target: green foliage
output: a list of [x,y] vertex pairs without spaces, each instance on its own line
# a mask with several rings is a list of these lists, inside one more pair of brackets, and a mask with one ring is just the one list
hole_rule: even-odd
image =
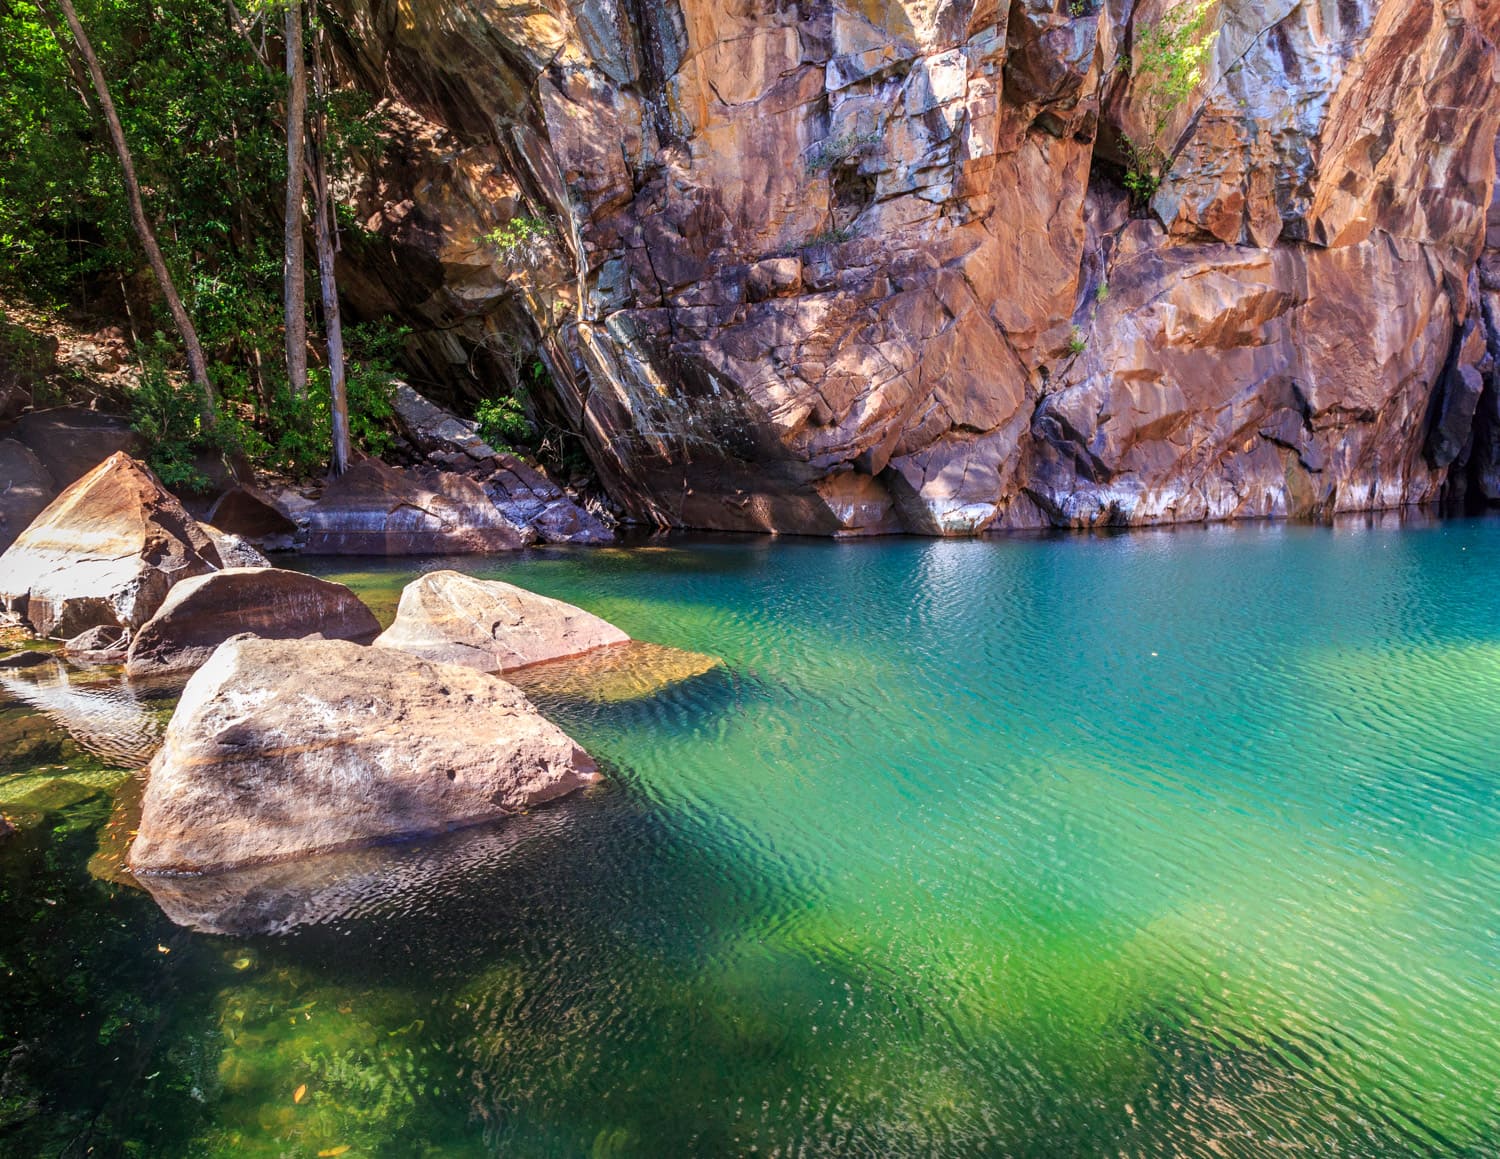
[[825,245],[842,245],[854,239],[858,234],[858,227],[853,221],[842,227],[831,227],[809,236],[804,243],[804,247],[813,247]]
[[138,385],[130,399],[132,427],[143,437],[147,447],[147,461],[167,487],[205,490],[209,480],[193,461],[198,453],[209,448],[210,440],[202,428],[202,395],[187,382],[174,382],[167,368],[167,345],[163,334],[157,333],[143,351],[142,370]]
[[1083,334],[1079,326],[1075,325],[1071,327],[1069,340],[1067,344],[1067,351],[1069,355],[1076,355],[1084,351],[1087,347],[1087,339]]
[[1100,304],[1108,300],[1110,293],[1110,288],[1108,282],[1102,280],[1097,287],[1095,293],[1095,301]]
[[861,155],[879,140],[879,134],[873,131],[863,132],[851,132],[825,138],[814,145],[807,158],[806,165],[808,173],[814,175],[826,172]]
[[543,218],[519,215],[511,218],[505,225],[497,227],[482,236],[481,240],[492,246],[505,263],[526,268],[537,268],[545,259],[548,246],[554,235],[552,224]]
[[479,436],[497,450],[510,450],[513,444],[528,441],[532,435],[532,427],[524,412],[521,402],[513,396],[504,395],[480,401],[475,413]]
[[1208,31],[1215,0],[1191,0],[1165,12],[1161,19],[1136,30],[1128,67],[1134,78],[1133,101],[1146,130],[1143,139],[1126,139],[1127,169],[1124,184],[1137,204],[1148,200],[1154,194],[1171,163],[1161,141],[1176,108],[1194,91],[1202,79],[1202,69],[1218,33]]

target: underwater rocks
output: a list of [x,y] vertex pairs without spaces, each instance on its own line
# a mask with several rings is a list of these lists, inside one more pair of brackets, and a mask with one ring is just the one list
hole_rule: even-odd
[[155,615],[137,631],[128,649],[127,672],[131,677],[194,669],[206,662],[217,646],[236,634],[247,633],[266,639],[295,639],[313,635],[368,644],[381,632],[374,614],[347,587],[297,572],[265,567],[231,568],[183,581],[173,588]]
[[492,672],[501,672],[628,642],[631,637],[604,620],[570,604],[539,595],[507,583],[481,580],[455,571],[428,572],[403,589],[395,622],[375,641],[378,647],[400,650],[430,660]]
[[504,518],[476,481],[451,472],[416,473],[367,458],[353,465],[345,474],[329,483],[318,502],[308,510],[305,550],[312,554],[463,554],[513,550],[535,541],[535,533]]
[[63,491],[0,557],[0,607],[42,636],[70,637],[98,624],[134,629],[155,614],[174,582],[218,569],[222,561],[211,540],[145,466],[118,451]]
[[229,640],[188,682],[148,776],[140,828],[129,858],[135,872],[202,872],[289,858],[326,849],[440,831],[511,815],[597,781],[597,765],[573,740],[539,714],[522,693],[506,682],[465,667],[430,663],[397,651],[338,641],[274,641],[243,637]]

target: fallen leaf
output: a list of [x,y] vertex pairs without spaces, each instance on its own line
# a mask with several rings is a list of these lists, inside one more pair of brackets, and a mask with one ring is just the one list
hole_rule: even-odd
[[350,1145],[340,1145],[335,1147],[329,1148],[322,1150],[317,1153],[319,1159],[332,1159],[332,1157],[340,1156],[346,1153],[351,1149]]
[[307,1091],[307,1086],[305,1083],[298,1086],[294,1092],[293,1097],[294,1104],[300,1104],[305,1096]]

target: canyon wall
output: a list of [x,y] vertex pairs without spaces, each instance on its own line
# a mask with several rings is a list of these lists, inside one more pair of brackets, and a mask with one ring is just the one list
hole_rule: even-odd
[[[661,525],[828,534],[935,533],[1270,516],[1311,517],[1449,498],[1500,499],[1495,326],[1500,317],[1500,210],[1491,210],[1500,112],[1500,6],[1488,0],[1217,0],[1207,8],[1202,83],[1168,106],[1130,55],[1183,0],[616,0],[336,0],[344,18],[340,56],[347,76],[386,102],[386,146],[345,197],[363,226],[348,237],[341,272],[356,310],[398,309],[411,323],[424,371],[459,392],[488,377],[531,386],[548,421],[581,434],[604,484],[632,516]],[[1162,149],[1160,184],[1146,200],[1124,189],[1130,143],[1156,138]],[[545,234],[502,246],[483,238],[518,215],[548,222]]]

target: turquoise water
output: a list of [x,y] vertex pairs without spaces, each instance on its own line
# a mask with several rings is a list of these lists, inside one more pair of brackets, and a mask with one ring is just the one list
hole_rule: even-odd
[[605,785],[507,825],[262,875],[253,889],[161,899],[180,925],[140,891],[92,878],[86,866],[111,808],[111,748],[69,739],[14,676],[0,726],[36,742],[0,770],[0,806],[26,826],[0,853],[0,1154],[295,1155],[1001,1155],[1026,1156],[1500,1155],[1500,522],[1466,521],[1408,530],[1247,527],[986,542],[729,540],[461,561],[301,561],[356,586],[387,619],[403,581],[430,566],[456,566],[579,603],[646,640],[721,656],[726,667],[637,702],[541,701],[606,767]]

